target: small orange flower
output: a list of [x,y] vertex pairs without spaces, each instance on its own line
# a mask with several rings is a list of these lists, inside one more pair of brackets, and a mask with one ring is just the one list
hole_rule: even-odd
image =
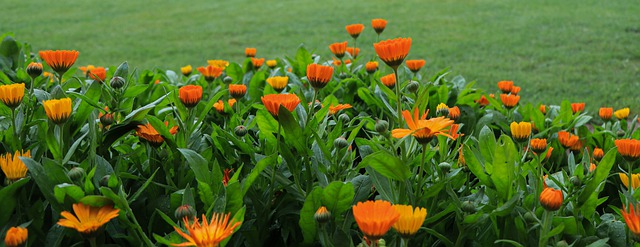
[[546,152],[547,144],[547,140],[543,138],[535,138],[530,140],[530,146],[533,152],[534,152],[537,154],[542,154],[545,150]]
[[570,133],[566,131],[560,131],[556,134],[558,135],[558,140],[561,144],[563,147],[568,148],[575,145],[575,143],[579,141],[579,137]]
[[390,74],[380,77],[380,79],[382,83],[383,84],[389,88],[393,89],[396,83],[396,80],[395,73],[391,73],[393,74]]
[[256,58],[252,57],[251,60],[252,66],[253,64],[254,69],[258,70],[263,64],[265,60],[265,58]]
[[202,97],[203,91],[202,87],[197,85],[188,85],[181,87],[179,90],[179,97],[181,101],[185,106],[185,107],[190,108],[194,107],[198,104]]
[[230,181],[232,169],[226,168],[223,173],[224,173],[223,177],[223,181],[222,181],[224,186],[227,186],[229,181]]
[[330,115],[334,115],[338,112],[342,110],[351,108],[353,107],[349,104],[339,104],[335,106],[331,105],[329,108],[329,113]]
[[221,68],[226,69],[227,66],[228,68],[229,62],[225,60],[224,60],[207,60],[208,65]]
[[334,70],[334,68],[330,66],[325,66],[317,64],[309,64],[306,71],[307,77],[310,84],[314,89],[319,90],[325,87],[329,82],[332,78]]
[[361,48],[347,47],[346,52],[347,52],[354,58],[355,58],[359,55],[360,49]]
[[[148,142],[153,146],[158,147],[164,142],[164,139],[160,133],[158,133],[156,129],[149,123],[148,123],[144,125],[138,125],[136,129],[136,135],[142,140],[144,140]],[[169,131],[172,135],[176,134],[178,129],[178,126],[173,126]],[[168,127],[168,122],[165,122],[165,126]]]
[[547,106],[545,105],[540,105],[539,110],[543,113],[541,114],[545,115],[547,111]]
[[353,215],[358,226],[368,240],[372,241],[376,241],[383,237],[386,233],[399,219],[400,215],[390,202],[382,200],[359,202],[355,205],[352,208]]
[[606,121],[610,120],[613,115],[613,108],[607,107],[601,107],[599,110],[599,114],[600,118],[604,121]]
[[376,72],[378,68],[378,62],[374,61],[370,61],[365,64],[366,71],[371,74]]
[[331,44],[329,47],[331,51],[337,58],[341,59],[344,55],[346,51],[347,47],[347,43],[346,41],[344,42],[339,42]]
[[386,27],[387,23],[387,20],[383,19],[373,19],[372,22],[372,26],[374,30],[375,30],[378,35],[382,33]]
[[522,87],[517,86],[513,86],[510,93],[514,95],[516,95],[520,92],[521,88]]
[[289,78],[286,76],[276,76],[268,78],[267,77],[266,81],[273,89],[279,93],[283,91],[286,86],[287,86]]
[[395,71],[402,63],[408,54],[410,50],[412,41],[411,38],[396,38],[378,42],[380,43],[374,43],[374,48],[377,54],[380,58],[383,61]]
[[514,85],[513,81],[501,81],[497,83],[499,89],[505,94],[507,94],[511,92],[512,88]]
[[581,102],[583,103],[571,103],[571,106],[573,113],[577,113],[583,111],[585,107],[585,103]]
[[422,59],[418,59],[420,60],[408,60],[406,61],[406,65],[413,73],[417,73],[426,63],[426,61]]
[[257,49],[255,48],[245,48],[245,56],[248,57],[255,57],[256,55]]
[[522,142],[528,140],[531,133],[532,126],[530,122],[522,122],[516,123],[518,122],[512,122],[510,126],[512,137],[517,141]]
[[26,166],[19,157],[26,157],[31,158],[30,150],[24,152],[16,151],[12,156],[11,152],[0,156],[0,168],[3,172],[8,180],[12,182],[21,179],[25,177],[28,170]]
[[578,141],[573,144],[575,145],[570,146],[569,149],[574,152],[580,152],[582,150],[583,146],[583,145],[582,141]]
[[[221,114],[225,114],[225,103],[221,100],[217,101],[219,102],[214,103],[213,108],[215,108],[217,112]],[[237,100],[232,98],[227,101],[227,104],[230,106],[228,107],[233,107],[233,106],[237,101]]]
[[455,140],[461,137],[465,135],[462,133],[458,133],[459,129],[459,124],[452,124],[449,129],[448,133],[451,137],[452,140]]
[[247,88],[246,85],[242,84],[237,84],[239,85],[233,84],[229,84],[229,92],[232,97],[236,99],[242,98],[246,93],[247,92]]
[[281,105],[285,107],[287,110],[292,111],[295,109],[300,102],[300,100],[298,96],[294,94],[271,94],[260,97],[265,107],[274,118],[278,119],[278,113]]
[[216,67],[209,65],[205,67],[198,67],[197,69],[204,77],[207,82],[211,82],[213,81],[221,75],[224,69],[225,68]]
[[27,228],[19,227],[11,227],[6,233],[5,239],[4,240],[5,246],[10,247],[15,247],[23,245],[27,240],[28,236],[28,230]]
[[119,209],[115,209],[110,205],[99,207],[94,207],[80,203],[73,204],[74,215],[67,211],[63,211],[61,214],[62,219],[59,220],[57,224],[61,226],[74,229],[80,233],[87,235],[89,235],[95,232],[105,224],[109,222],[112,219],[118,217],[119,213]]
[[419,117],[418,108],[414,109],[413,116],[411,114],[408,110],[404,110],[402,114],[406,122],[409,129],[394,129],[391,133],[394,138],[402,138],[408,135],[413,135],[420,144],[425,144],[431,141],[431,139],[437,135],[443,135],[453,139],[453,137],[447,133],[449,128],[453,123],[454,121],[447,118],[441,117],[426,119],[427,115],[426,113]]
[[68,69],[72,67],[76,60],[80,52],[73,50],[54,50],[56,51],[49,50],[44,51],[40,51],[39,54],[42,59],[56,72],[60,75],[64,74]]
[[640,211],[635,210],[633,205],[629,203],[629,212],[627,212],[627,210],[623,204],[623,206],[622,210],[620,212],[622,215],[624,219],[626,224],[631,232],[635,235],[636,238],[640,237]]
[[545,187],[541,193],[539,198],[541,204],[546,210],[551,211],[555,211],[559,209],[562,205],[563,201],[563,194],[561,190],[558,190],[550,187],[546,187],[545,183]]
[[103,67],[96,67],[96,68],[89,70],[87,73],[90,78],[101,83],[103,83],[106,79],[106,69]]
[[593,153],[593,157],[596,161],[600,161],[603,157],[604,156],[604,152],[603,149],[599,148],[594,148]]
[[640,142],[639,140],[631,139],[620,139],[614,141],[616,146],[618,147],[618,151],[621,155],[621,156],[627,160],[632,162],[636,160],[640,157]]
[[346,26],[346,31],[356,40],[365,27],[363,24],[352,24]]
[[501,94],[500,97],[503,104],[506,108],[510,109],[514,107],[518,104],[520,97],[519,95]]
[[25,91],[25,83],[18,83],[16,84],[0,85],[0,101],[5,104],[8,108],[14,109],[20,105],[23,99]]
[[43,105],[46,114],[49,119],[56,124],[62,124],[66,122],[70,116],[72,111],[72,102],[70,98],[64,98],[60,99],[47,100],[43,101]]
[[448,118],[449,118],[455,121],[459,118],[461,113],[459,108],[458,106],[454,106],[454,107],[449,108]]
[[594,172],[592,171],[596,170],[597,166],[593,163],[590,163],[589,172]]
[[482,106],[486,106],[489,105],[490,102],[488,100],[485,96],[486,95],[482,95],[479,99],[475,101],[476,103]]
[[205,214],[202,215],[202,225],[198,218],[194,218],[192,225],[187,217],[183,218],[184,225],[189,234],[182,232],[182,230],[174,226],[175,231],[180,235],[188,241],[180,244],[172,244],[172,246],[185,246],[208,247],[217,247],[220,243],[233,234],[235,229],[241,225],[241,222],[237,222],[234,220],[229,221],[230,217],[230,213],[226,214],[213,213],[211,220],[208,224]]

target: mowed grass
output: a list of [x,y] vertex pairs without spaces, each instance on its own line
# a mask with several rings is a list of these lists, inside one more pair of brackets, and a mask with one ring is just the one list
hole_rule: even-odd
[[3,0],[0,4],[0,32],[13,32],[18,40],[32,44],[34,49],[75,49],[81,52],[77,65],[90,64],[104,66],[116,65],[126,60],[134,67],[141,69],[155,68],[177,70],[188,63],[195,67],[206,64],[206,59],[223,59],[238,62],[242,61],[245,47],[257,47],[259,57],[270,59],[287,55],[292,56],[301,44],[327,60],[331,59],[328,45],[334,42],[352,41],[343,27],[348,24],[363,23],[367,27],[357,43],[365,60],[375,56],[371,44],[377,40],[369,21],[374,18],[386,18],[389,23],[381,38],[412,37],[413,43],[409,59],[427,59],[427,75],[449,67],[452,76],[461,74],[469,81],[476,80],[478,87],[495,92],[497,80],[512,80],[522,88],[523,102],[558,104],[565,99],[574,102],[587,102],[587,109],[592,112],[601,106],[630,107],[637,113],[640,78],[640,1],[563,0],[520,1],[500,0],[419,0],[397,1],[376,0],[362,1],[274,1],[215,1],[205,0],[183,1],[74,1],[70,0],[44,1]]

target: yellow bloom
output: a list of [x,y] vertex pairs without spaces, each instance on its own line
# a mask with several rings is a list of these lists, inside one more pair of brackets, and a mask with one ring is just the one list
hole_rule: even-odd
[[275,76],[266,79],[267,83],[276,91],[279,93],[282,92],[287,85],[288,81],[289,78],[286,76]]
[[622,119],[626,119],[628,116],[630,112],[630,109],[628,108],[624,108],[615,111],[614,114],[616,117],[617,118],[621,120]]
[[57,124],[62,124],[66,122],[70,116],[72,109],[72,102],[70,98],[61,98],[63,99],[44,100],[43,104],[47,117],[52,121]]
[[403,238],[409,238],[416,234],[422,225],[427,215],[427,210],[424,208],[416,207],[414,211],[413,206],[407,205],[395,205],[393,206],[400,215],[399,220],[392,226]]
[[418,109],[415,108],[413,118],[407,109],[403,111],[402,114],[406,122],[409,129],[394,129],[391,134],[395,138],[402,138],[408,135],[413,135],[419,143],[424,144],[429,142],[434,136],[439,135],[443,135],[452,138],[446,131],[452,125],[454,121],[450,119],[442,117],[433,118],[426,120],[427,114],[423,114],[421,118],[417,115],[419,115]]
[[15,181],[25,177],[28,170],[26,166],[18,157],[31,157],[30,151],[22,152],[16,151],[14,155],[10,153],[0,156],[0,167],[4,173],[7,179],[11,181]]
[[1,101],[10,108],[14,109],[21,104],[24,95],[25,87],[25,83],[21,83],[17,84],[1,85],[0,88],[0,101]]
[[207,60],[208,64],[214,67],[221,68],[225,69],[229,64],[229,62],[225,60]]
[[193,69],[191,65],[186,65],[188,66],[181,67],[181,71],[184,76],[188,76],[192,73]]
[[276,67],[277,65],[277,60],[267,60],[266,63],[267,66],[272,69]]
[[208,247],[217,247],[219,243],[233,234],[235,229],[242,223],[233,221],[229,222],[230,214],[223,215],[223,214],[214,213],[209,224],[205,215],[202,215],[202,224],[200,224],[199,219],[195,218],[193,224],[190,224],[189,219],[183,218],[184,225],[190,234],[183,233],[179,228],[175,227],[176,232],[186,239],[188,242],[177,244],[171,244],[174,246],[185,246]]
[[110,204],[102,207],[94,207],[80,203],[73,204],[74,215],[67,211],[63,211],[61,214],[62,219],[59,220],[57,224],[61,226],[74,229],[80,233],[85,234],[92,234],[105,224],[109,222],[112,219],[118,217],[119,213],[119,209],[114,209]]
[[[640,187],[640,174],[632,174],[632,183],[633,189],[638,189],[636,188]],[[620,179],[623,184],[626,188],[629,188],[628,182],[629,184],[628,175],[625,173],[618,173]]]
[[524,141],[528,140],[528,139],[531,134],[532,125],[528,122],[519,122],[521,123],[512,122],[510,126],[512,137],[517,141]]
[[9,247],[15,247],[20,246],[25,243],[28,237],[28,229],[20,227],[12,227],[6,232],[6,236],[4,241],[6,246]]

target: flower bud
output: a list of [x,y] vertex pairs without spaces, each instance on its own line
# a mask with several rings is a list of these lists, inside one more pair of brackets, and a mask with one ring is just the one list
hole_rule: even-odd
[[229,76],[225,76],[223,80],[224,83],[227,84],[232,83],[233,81],[233,79]]
[[420,86],[418,82],[414,81],[410,81],[406,86],[406,90],[411,93],[414,93],[418,91],[419,87]]
[[342,123],[346,123],[350,121],[350,117],[347,114],[343,113],[344,114],[340,114],[338,118],[338,120],[344,122]]
[[576,187],[578,187],[582,185],[581,180],[576,176],[572,176],[570,179],[571,183]]
[[43,73],[43,67],[41,63],[31,62],[27,67],[26,69],[27,75],[28,73],[31,78],[35,78],[39,76]]
[[325,206],[321,206],[316,212],[314,215],[314,218],[318,223],[323,224],[331,220],[331,213],[327,210]]
[[524,215],[524,218],[526,222],[531,224],[539,222],[538,221],[538,220],[534,213],[530,212],[526,212]]
[[123,87],[125,84],[125,79],[121,77],[117,76],[114,76],[110,81],[110,86],[115,89],[119,89]]
[[240,125],[236,127],[235,127],[234,131],[237,136],[241,137],[247,134],[248,131],[245,126],[241,125]]
[[558,241],[555,246],[558,247],[567,247],[571,246],[564,240],[560,240],[562,241]]
[[344,73],[340,73],[339,76],[340,79],[345,79],[349,77],[346,73],[342,72]]
[[461,207],[464,212],[471,213],[475,213],[477,210],[473,202],[469,201],[466,201],[462,202],[462,207]]
[[439,116],[448,116],[449,112],[449,108],[446,104],[442,103],[440,103],[436,108],[436,115]]
[[186,217],[188,218],[186,219],[192,219],[195,217],[197,212],[196,211],[191,205],[185,204],[181,206],[180,206],[175,210],[174,215],[176,219],[180,220]]
[[378,133],[383,134],[387,132],[388,131],[388,127],[389,125],[387,121],[383,120],[377,120],[375,125],[375,129]]
[[100,117],[100,121],[103,126],[106,127],[114,123],[114,119],[112,114],[110,113],[106,113]]
[[347,147],[348,145],[348,141],[343,137],[339,137],[334,140],[334,145],[337,149],[341,149]]
[[446,162],[443,162],[438,165],[442,172],[444,173],[448,173],[450,170],[452,166],[450,166],[452,165]]
[[85,171],[83,168],[79,167],[73,167],[67,174],[72,181],[80,181],[85,175]]

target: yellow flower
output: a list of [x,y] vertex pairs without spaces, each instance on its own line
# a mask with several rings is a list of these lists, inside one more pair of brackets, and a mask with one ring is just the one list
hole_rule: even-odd
[[427,210],[424,208],[416,207],[414,211],[413,206],[407,205],[395,205],[393,206],[400,215],[399,220],[392,226],[403,238],[409,238],[416,234],[422,225],[427,215]]
[[391,134],[395,138],[402,138],[408,135],[413,135],[420,144],[427,144],[435,135],[443,135],[452,138],[454,138],[445,132],[452,125],[454,121],[447,118],[441,117],[426,119],[427,115],[425,112],[420,119],[418,109],[415,109],[412,117],[409,111],[405,110],[402,113],[409,129],[394,129]]
[[72,109],[72,102],[70,98],[61,98],[63,99],[44,100],[43,104],[47,117],[52,121],[57,124],[62,124],[66,122],[70,116]]
[[13,109],[17,107],[21,104],[24,95],[25,87],[25,83],[20,83],[16,84],[2,85],[0,87],[0,99],[4,104]]
[[[640,174],[632,174],[632,183],[633,189],[638,189],[636,188],[640,187]],[[629,188],[628,182],[629,184],[628,175],[625,173],[618,173],[619,177],[621,181],[625,187]]]
[[279,93],[282,92],[287,85],[288,81],[289,78],[286,76],[275,76],[266,79],[267,83],[276,91]]
[[512,122],[510,126],[512,137],[517,141],[524,141],[528,140],[528,139],[531,134],[532,125],[528,122],[519,122],[521,123]]
[[175,231],[188,241],[180,244],[172,244],[172,246],[185,246],[208,247],[216,247],[224,240],[233,234],[235,229],[240,226],[241,223],[233,220],[229,223],[230,213],[225,215],[216,213],[214,213],[209,224],[205,215],[202,215],[202,224],[200,224],[199,219],[195,218],[193,224],[190,224],[189,219],[183,218],[184,225],[190,234],[186,234],[178,228],[174,227]]
[[267,60],[266,63],[267,66],[272,69],[276,67],[277,65],[277,61],[275,60]]
[[28,170],[26,166],[18,157],[31,157],[30,151],[22,152],[16,151],[14,155],[10,153],[0,156],[0,167],[4,173],[7,179],[11,181],[15,181],[25,177]]
[[28,237],[28,229],[21,227],[12,227],[6,232],[6,236],[4,241],[6,246],[9,247],[15,247],[20,246],[25,243]]
[[229,64],[229,62],[225,60],[207,60],[208,64],[214,67],[221,68],[225,69]]
[[186,65],[188,66],[181,67],[181,71],[184,76],[188,76],[192,73],[193,69],[191,65]]
[[616,117],[617,118],[621,120],[627,118],[630,112],[630,109],[628,108],[624,108],[615,111],[614,114]]
[[99,207],[94,207],[80,203],[73,204],[74,215],[67,211],[63,211],[61,214],[62,219],[59,220],[57,224],[61,226],[74,229],[80,233],[87,235],[94,233],[101,227],[112,219],[118,217],[119,213],[119,209],[115,209],[110,205]]

